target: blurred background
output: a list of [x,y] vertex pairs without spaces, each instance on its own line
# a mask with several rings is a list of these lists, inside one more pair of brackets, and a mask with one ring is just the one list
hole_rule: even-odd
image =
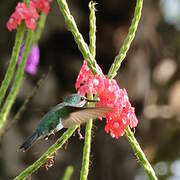
[[[152,164],[159,178],[163,180],[180,180],[180,0],[145,0],[142,15],[135,39],[132,44],[126,58],[123,62],[116,78],[120,86],[127,89],[131,101],[136,110],[136,112],[139,122],[135,135],[147,157]],[[78,49],[71,34],[67,29],[62,16],[58,8],[57,2],[53,1],[46,25],[39,43],[40,49],[40,62],[37,74],[33,76],[26,73],[22,87],[16,101],[8,118],[8,123],[12,120],[14,116],[43,74],[48,72],[49,66],[53,67],[47,78],[39,89],[37,93],[29,103],[27,108],[19,120],[3,137],[0,144],[0,179],[5,180],[11,179],[17,175],[41,156],[41,154],[47,150],[63,132],[58,133],[55,137],[51,137],[49,141],[38,141],[27,153],[17,152],[18,148],[24,140],[34,129],[37,125],[41,117],[52,107],[62,101],[65,96],[76,91],[74,85],[80,68],[83,62],[83,58]],[[93,132],[89,180],[142,180],[147,178],[133,152],[125,137],[118,139],[112,139],[110,135],[105,133],[104,128],[105,122],[95,121],[93,128]],[[105,0],[103,1],[97,1],[97,54],[96,58],[98,63],[106,74],[116,55],[121,47],[123,41],[127,34],[133,15],[136,1],[128,0]],[[67,166],[70,165],[74,166],[73,180],[78,180],[81,168],[83,144],[83,140],[80,140],[76,132],[69,140],[65,147],[58,151],[54,166],[47,171],[43,167],[31,176],[33,180],[40,180],[61,179]],[[17,1],[12,1],[0,0],[0,80],[3,80],[9,61],[15,37],[15,32],[9,32],[6,28],[6,22],[16,6]],[[74,16],[80,31],[88,44],[89,18],[88,1],[76,0],[77,1],[69,0],[68,3],[71,11]],[[84,136],[84,125],[80,130]]]

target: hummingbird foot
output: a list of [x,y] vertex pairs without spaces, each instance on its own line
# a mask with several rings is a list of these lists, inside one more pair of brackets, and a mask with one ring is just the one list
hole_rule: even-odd
[[44,139],[47,140],[49,139],[51,135],[55,136],[55,132],[53,130],[50,134],[45,136]]
[[80,125],[77,131],[79,136],[79,139],[84,139],[84,138],[80,131],[81,131]]
[[48,140],[49,136],[45,136],[44,139],[47,140]]

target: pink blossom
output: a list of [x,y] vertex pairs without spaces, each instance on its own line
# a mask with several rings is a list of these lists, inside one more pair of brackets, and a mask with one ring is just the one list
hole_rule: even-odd
[[35,5],[31,0],[30,2],[30,6],[29,4],[28,12],[25,19],[26,26],[30,29],[32,29],[34,31],[36,27],[36,19],[37,21],[39,16],[36,10]]
[[8,30],[11,31],[17,28],[17,25],[19,25],[21,21],[21,19],[17,18],[17,14],[15,11],[11,16],[6,25],[7,25]]

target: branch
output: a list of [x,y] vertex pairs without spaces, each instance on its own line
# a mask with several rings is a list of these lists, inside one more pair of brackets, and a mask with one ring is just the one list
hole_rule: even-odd
[[41,36],[43,30],[46,22],[47,15],[42,12],[39,19],[37,26],[37,28],[35,32],[34,39],[34,43],[36,44],[39,40]]
[[6,92],[11,80],[14,73],[14,72],[17,62],[20,49],[23,39],[25,31],[25,28],[22,24],[18,29],[16,35],[15,42],[12,53],[8,68],[6,72],[6,74],[4,80],[2,82],[0,89],[0,106],[1,104],[3,99],[6,93]]
[[[37,26],[36,32],[34,33],[30,30],[28,31],[26,41],[24,50],[20,65],[19,65],[16,76],[15,75],[15,80],[13,85],[8,96],[4,105],[0,113],[0,136],[2,133],[2,128],[3,128],[6,121],[6,119],[11,108],[14,102],[19,90],[23,80],[24,71],[27,59],[28,56],[31,48],[35,40],[37,41],[38,41],[42,32],[42,30],[45,24],[46,17],[47,16],[42,13],[40,16],[40,19]],[[21,40],[21,43],[18,44],[20,49],[22,42]],[[19,54],[19,50],[16,55],[17,55],[17,58]],[[15,63],[14,65],[16,65],[17,61],[17,59]],[[25,1],[28,3],[29,1],[30,0]],[[22,36],[21,38],[23,38]],[[35,36],[35,39],[34,38]]]
[[89,5],[90,13],[89,20],[90,24],[89,39],[90,42],[89,46],[90,52],[93,57],[93,59],[95,59],[96,53],[96,20],[95,11],[96,11],[95,7],[96,3],[92,1],[90,1]]
[[[119,53],[116,57],[108,73],[108,78],[110,79],[115,77],[119,68],[120,68],[121,62],[123,61],[126,56],[127,51],[128,51],[132,41],[134,38],[141,15],[142,8],[143,4],[143,0],[137,0],[134,16],[132,22],[127,36],[125,39],[121,49]],[[127,126],[126,133],[126,137],[128,140],[133,150],[135,155],[139,160],[142,167],[143,167],[149,178],[149,179],[156,180],[157,178],[153,169],[150,164],[141,148],[136,139],[131,131],[132,130],[128,127]]]
[[2,128],[3,128],[6,121],[6,119],[11,108],[14,102],[21,85],[23,79],[24,71],[28,55],[32,45],[33,33],[31,30],[29,30],[27,36],[27,37],[23,54],[20,65],[19,65],[15,78],[14,83],[12,87],[4,105],[0,113],[0,135],[2,132]]
[[119,68],[120,68],[122,62],[126,56],[127,51],[128,51],[133,40],[135,36],[135,35],[138,25],[141,15],[141,12],[143,4],[143,0],[137,0],[134,16],[130,27],[127,36],[124,41],[122,47],[119,52],[117,56],[116,56],[113,64],[112,64],[108,73],[108,78],[111,79],[115,77]]
[[76,23],[72,15],[71,14],[67,4],[66,0],[57,0],[60,9],[63,15],[68,28],[72,33],[74,37],[75,42],[77,43],[78,47],[84,58],[85,60],[86,58],[87,63],[93,74],[96,74],[97,72],[96,66],[96,62],[91,54],[87,44],[86,43],[83,38],[77,27]]
[[141,165],[144,169],[148,176],[150,180],[156,180],[159,178],[157,178],[155,173],[152,167],[146,157],[139,144],[134,136],[134,135],[130,128],[128,127],[127,126],[126,133],[126,137],[128,140],[133,150],[135,155],[139,161]]
[[[91,146],[91,136],[92,132],[93,120],[91,119],[87,122],[85,132],[85,139],[84,143],[83,154],[82,167],[80,175],[80,180],[87,180],[89,169],[90,154]],[[89,47],[91,55],[92,53],[93,58],[95,58],[96,50],[96,25],[95,8],[95,3],[92,2],[92,0],[89,4],[90,14],[89,21],[90,19],[90,30],[89,35],[90,43]],[[89,103],[88,105],[92,107],[94,106],[94,103]],[[89,95],[88,96],[89,99],[93,99],[93,96]]]
[[50,157],[59,149],[64,145],[66,141],[70,138],[77,128],[78,127],[77,125],[73,127],[68,129],[56,142],[56,143],[51,146],[39,159],[26,169],[16,177],[15,176],[14,180],[20,180],[24,179],[29,176],[38,169],[49,160],[49,156]]

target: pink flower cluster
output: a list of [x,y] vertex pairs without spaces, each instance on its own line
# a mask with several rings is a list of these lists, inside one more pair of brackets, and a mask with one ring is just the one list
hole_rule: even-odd
[[98,68],[98,72],[99,73],[94,76],[87,65],[86,61],[84,61],[83,66],[82,66],[77,79],[76,84],[76,90],[77,88],[79,94],[84,95],[87,93],[94,94],[94,95],[98,94],[99,96],[100,102],[95,105],[98,106],[105,106],[112,107],[113,111],[111,112],[106,114],[106,122],[105,131],[110,134],[113,138],[119,138],[119,137],[124,135],[125,129],[126,129],[128,125],[132,128],[136,127],[138,123],[138,121],[135,114],[134,108],[132,107],[125,89],[120,89],[117,83],[114,79],[110,80],[105,77],[99,66]]
[[7,23],[7,27],[9,31],[11,31],[17,28],[18,24],[19,26],[23,20],[24,20],[27,27],[28,28],[32,30],[35,30],[36,26],[36,21],[38,20],[39,16],[37,10],[39,10],[47,14],[49,12],[50,4],[49,6],[50,0],[31,0],[28,8],[24,2],[19,2],[17,5],[15,10],[11,16]]

